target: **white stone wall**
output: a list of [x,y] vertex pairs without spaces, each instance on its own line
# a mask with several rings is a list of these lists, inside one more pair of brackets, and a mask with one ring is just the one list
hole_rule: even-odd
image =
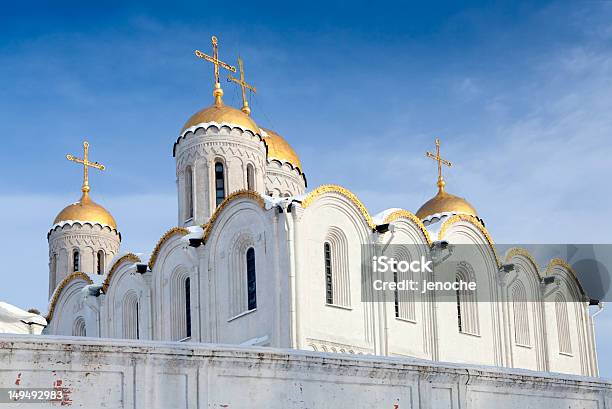
[[[54,227],[49,233],[48,237],[49,247],[49,297],[60,282],[69,274],[73,272],[73,252],[76,248],[80,253],[80,266],[79,271],[91,274],[97,274],[97,255],[100,250],[104,253],[104,270],[108,269],[108,264],[119,251],[120,241],[120,236],[117,231],[107,226],[85,222],[73,222]],[[54,272],[53,258],[54,253],[57,259]]]
[[[132,260],[115,268],[106,294],[85,297],[71,286],[62,292],[49,328],[49,334],[71,335],[75,318],[86,317],[88,335],[117,338],[124,337],[125,322],[135,322],[126,312],[126,297],[136,296],[139,304],[140,339],[180,340],[185,312],[185,297],[172,288],[177,278],[190,278],[190,308],[192,335],[185,341],[258,345],[308,350],[386,356],[407,356],[438,361],[526,368],[594,376],[597,372],[597,359],[593,339],[592,321],[585,302],[567,303],[568,321],[566,328],[572,349],[568,354],[558,344],[561,325],[557,324],[554,297],[580,300],[579,284],[570,272],[560,265],[552,273],[558,284],[542,286],[537,273],[521,257],[511,260],[518,265],[517,271],[505,277],[500,276],[492,248],[482,244],[482,253],[467,261],[476,276],[479,294],[489,300],[476,303],[478,314],[478,334],[465,334],[458,331],[456,304],[432,299],[415,300],[413,321],[395,319],[393,302],[363,302],[361,294],[361,263],[372,255],[362,255],[362,243],[411,244],[412,251],[428,252],[428,246],[422,231],[409,217],[393,221],[394,233],[374,233],[356,204],[336,192],[327,192],[305,207],[282,200],[279,206],[261,203],[247,195],[229,202],[216,219],[205,243],[196,248],[190,247],[180,234],[172,235],[160,247],[152,270],[143,275],[135,273]],[[343,282],[350,301],[341,305],[326,303],[323,243],[333,235],[335,241],[341,234],[344,248],[342,265],[348,275]],[[529,314],[530,345],[516,345],[512,305],[507,289],[518,281],[523,282],[545,302],[531,302]],[[256,250],[257,310],[245,311],[245,251],[250,246]],[[482,231],[469,222],[459,221],[446,230],[444,239],[454,243],[487,243]]]
[[[290,216],[294,218],[297,237],[295,242],[297,263],[296,267],[297,283],[297,320],[300,348],[313,349],[320,344],[319,350],[335,351],[346,350],[356,350],[374,354],[385,354],[376,338],[380,335],[375,318],[376,304],[369,302],[362,302],[361,287],[362,244],[371,243],[372,233],[360,214],[353,206],[347,206],[334,193],[320,198],[305,211],[295,206]],[[346,254],[344,262],[348,271],[348,281],[350,305],[326,304],[326,297],[323,242],[327,241],[332,230],[342,231],[346,241]]]
[[[144,276],[135,272],[132,265],[126,263],[116,270],[113,275],[113,285],[108,288],[107,293],[96,297],[90,297],[99,307],[101,317],[100,324],[101,337],[108,338],[127,338],[127,335],[138,335],[139,339],[152,340],[151,298],[150,275]],[[131,319],[135,314],[139,314],[137,320]],[[129,302],[133,297],[138,305]],[[138,306],[138,312],[133,310]]]
[[[255,171],[254,178],[255,185],[253,189],[263,195],[265,190],[266,148],[259,135],[254,134],[250,131],[243,131],[237,128],[204,124],[194,132],[187,131],[179,140],[175,147],[176,168],[178,195],[179,215],[178,226],[200,225],[206,222],[215,208],[215,162],[219,161],[224,164],[226,197],[235,191],[247,188],[247,165],[252,165]],[[186,216],[187,206],[185,180],[185,171],[189,166],[192,170],[193,174],[194,213],[195,217],[191,219]]]
[[[373,357],[365,357],[263,348],[245,348],[215,345],[128,341],[119,341],[31,336],[4,336],[0,336],[0,388],[61,388],[67,398],[64,404],[76,408],[119,408],[166,409],[170,408],[285,409],[291,408],[326,409],[336,408],[369,409],[373,408],[392,409],[426,408],[431,409],[467,409],[564,408],[601,409],[612,408],[612,383],[593,378],[467,365],[437,364],[422,360]],[[50,408],[60,404],[37,403],[29,405],[11,404],[15,407]]]
[[266,186],[266,194],[275,197],[281,197],[298,196],[304,194],[306,187],[305,177],[299,170],[288,163],[282,163],[275,159],[268,161],[266,168],[266,176],[265,180]]
[[88,283],[81,278],[78,278],[68,283],[62,290],[56,302],[53,314],[49,323],[44,332],[48,334],[70,336],[75,335],[75,327],[78,322],[84,322],[85,326],[90,328],[86,332],[86,336],[99,336],[99,332],[95,331],[100,324],[99,316],[92,317],[89,310],[85,304],[82,290]]
[[[286,271],[287,260],[286,247],[283,236],[283,227],[279,222],[280,217],[275,208],[267,212],[250,199],[234,201],[228,209],[221,214],[206,244],[198,249],[200,259],[199,282],[202,289],[199,300],[200,306],[201,340],[207,342],[240,344],[245,343],[270,346],[288,346],[288,326],[289,300]],[[255,249],[257,307],[249,312],[246,306],[246,266],[245,262],[246,250],[250,247]]]

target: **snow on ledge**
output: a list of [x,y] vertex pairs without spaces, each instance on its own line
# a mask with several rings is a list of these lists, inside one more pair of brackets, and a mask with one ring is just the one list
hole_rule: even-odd
[[203,128],[207,129],[211,126],[214,126],[218,128],[225,127],[229,127],[230,129],[237,128],[244,132],[249,131],[257,135],[257,131],[262,132],[261,129],[255,130],[241,126],[232,123],[224,122],[219,123],[215,121],[209,122],[204,122],[196,124],[190,127],[185,129],[180,135],[179,139],[184,137],[189,131],[195,134],[195,131],[199,128]]
[[82,225],[87,224],[95,225],[99,225],[103,227],[107,227],[111,229],[112,230],[117,230],[117,229],[109,225],[98,222],[91,221],[73,220],[65,220],[67,221],[62,221],[55,224],[51,226],[50,231],[52,231],[58,227],[62,228],[66,225],[72,226],[77,223]]

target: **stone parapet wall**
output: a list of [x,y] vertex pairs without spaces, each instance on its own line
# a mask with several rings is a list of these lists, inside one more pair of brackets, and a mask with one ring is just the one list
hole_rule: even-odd
[[[594,378],[468,365],[438,363],[422,360],[334,354],[278,349],[200,344],[42,336],[2,335],[0,339],[0,388],[62,388],[68,395],[66,404],[79,408],[165,408],[290,409],[349,408],[353,409],[462,408],[493,408],[497,409],[532,408],[612,408],[612,383]],[[30,405],[10,404],[11,408],[30,407],[34,408],[59,407],[60,403],[48,404],[35,403]]]

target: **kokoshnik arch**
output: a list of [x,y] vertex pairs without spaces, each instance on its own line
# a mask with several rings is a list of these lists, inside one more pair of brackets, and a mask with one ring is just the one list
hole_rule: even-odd
[[[178,223],[163,236],[147,257],[121,249],[119,228],[111,213],[90,198],[87,168],[103,169],[102,165],[89,161],[87,143],[84,159],[70,158],[84,165],[85,173],[81,199],[60,212],[48,233],[50,259],[48,334],[255,345],[344,353],[418,357],[432,360],[491,365],[596,376],[597,367],[592,320],[585,295],[572,268],[561,260],[554,260],[542,271],[527,251],[517,248],[505,253],[504,260],[518,267],[506,275],[499,274],[501,262],[486,227],[473,206],[464,199],[447,192],[441,168],[452,164],[441,157],[440,142],[436,139],[436,152],[426,154],[438,162],[438,193],[415,212],[393,208],[373,216],[351,191],[336,185],[324,185],[306,193],[307,181],[300,159],[288,142],[276,132],[259,126],[252,117],[246,94],[256,89],[245,81],[243,61],[239,61],[240,78],[229,78],[242,88],[242,110],[224,104],[220,71],[237,72],[236,68],[220,59],[217,38],[212,37],[213,56],[196,50],[196,55],[214,66],[213,104],[191,115],[173,144],[178,192]],[[361,259],[377,254],[361,254],[365,244],[388,243],[406,246],[407,251],[395,256],[408,260],[419,259],[440,239],[455,244],[472,244],[482,249],[476,257],[458,264],[457,278],[478,282],[478,293],[460,301],[461,315],[453,303],[436,303],[435,294],[400,299],[399,304],[361,301]],[[393,224],[393,233],[376,228],[382,224]],[[475,302],[480,293],[490,302]],[[544,276],[553,276],[555,284],[550,286]]]

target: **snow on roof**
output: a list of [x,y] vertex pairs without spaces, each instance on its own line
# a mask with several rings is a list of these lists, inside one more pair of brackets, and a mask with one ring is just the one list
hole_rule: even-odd
[[0,302],[0,333],[30,334],[32,333],[39,334],[47,324],[47,322],[45,318],[38,314],[28,312],[5,302]]
[[195,226],[190,226],[186,228],[189,232],[188,234],[183,237],[188,240],[191,238],[200,238],[204,235],[204,230],[201,226],[197,225]]
[[301,201],[304,199],[305,195],[292,196],[288,197],[276,197],[264,195],[262,197],[264,201],[265,209],[268,210],[283,203],[290,203],[294,201]]
[[396,211],[403,210],[399,208],[390,208],[382,211],[372,216],[372,219],[376,225],[378,225],[383,224],[385,219],[391,214]]
[[86,273],[93,283],[93,285],[99,285],[103,284],[104,280],[105,280],[107,275],[105,274],[99,274],[101,275],[95,274],[88,274]]

